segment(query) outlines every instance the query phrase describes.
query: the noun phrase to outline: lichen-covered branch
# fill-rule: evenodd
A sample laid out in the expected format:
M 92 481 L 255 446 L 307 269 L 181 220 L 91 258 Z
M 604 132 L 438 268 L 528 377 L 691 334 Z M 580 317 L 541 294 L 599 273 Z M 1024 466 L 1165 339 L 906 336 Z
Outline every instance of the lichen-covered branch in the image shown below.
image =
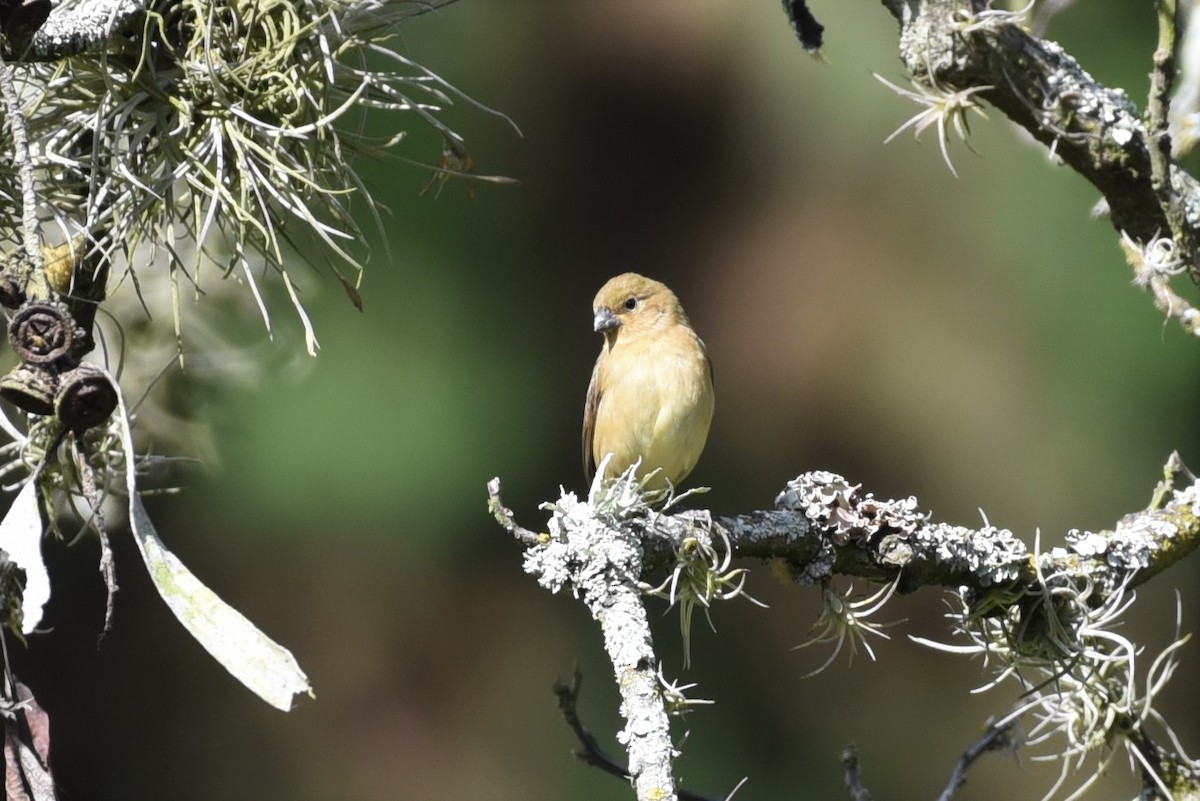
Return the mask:
M 899 579 L 902 592 L 922 586 L 964 587 L 982 593 L 999 586 L 1034 582 L 1039 568 L 1045 573 L 1066 570 L 1109 587 L 1128 579 L 1135 586 L 1187 555 L 1200 543 L 1200 485 L 1194 483 L 1175 491 L 1160 506 L 1129 514 L 1108 532 L 1069 531 L 1066 546 L 1036 556 L 1010 531 L 989 525 L 974 529 L 931 521 L 912 497 L 901 500 L 881 500 L 833 473 L 815 472 L 796 477 L 776 499 L 776 509 L 714 520 L 725 530 L 736 556 L 786 559 L 794 568 L 794 576 L 803 584 L 821 583 L 838 574 L 884 581 Z
M 135 15 L 152 5 L 148 0 L 81 0 L 73 3 L 63 3 L 56 6 L 39 30 L 32 36 L 28 44 L 14 48 L 11 42 L 6 42 L 3 55 L 6 60 L 35 61 L 48 61 L 98 50 L 105 45 L 113 33 Z
M 1042 729 L 1075 736 L 1063 753 L 1064 763 L 1103 744 L 1120 743 L 1140 760 L 1154 744 L 1145 726 L 1164 723 L 1151 704 L 1176 665 L 1173 655 L 1183 637 L 1159 656 L 1147 674 L 1144 694 L 1133 689 L 1138 647 L 1111 631 L 1133 599 L 1129 591 L 1182 559 L 1200 544 L 1200 485 L 1173 454 L 1147 508 L 1125 516 L 1108 531 L 1067 531 L 1065 545 L 1042 552 L 990 523 L 976 529 L 932 521 L 913 498 L 884 501 L 834 473 L 812 472 L 794 478 L 777 497 L 773 509 L 720 518 L 702 510 L 671 513 L 646 502 L 630 475 L 609 483 L 598 478 L 585 501 L 568 492 L 546 508 L 552 512 L 544 535 L 521 528 L 501 502 L 499 480 L 489 482 L 489 507 L 499 523 L 527 548 L 524 568 L 546 589 L 575 593 L 599 621 L 622 695 L 623 733 L 639 798 L 672 797 L 670 743 L 667 717 L 643 600 L 645 594 L 662 595 L 681 608 L 685 644 L 691 610 L 714 601 L 744 595 L 745 569 L 728 567 L 732 556 L 783 560 L 798 584 L 828 586 L 836 574 L 889 582 L 901 592 L 931 586 L 952 588 L 961 605 L 953 632 L 970 640 L 967 646 L 945 646 L 956 653 L 984 653 L 1000 667 L 1001 678 L 1016 678 L 1025 689 L 1017 706 L 995 725 L 1000 728 L 1021 716 L 1034 715 Z M 1155 763 L 1145 770 L 1159 782 L 1178 776 L 1183 788 L 1200 772 L 1185 756 L 1154 746 Z M 835 596 L 844 623 L 861 631 L 868 627 L 860 605 Z M 1106 710 L 1104 715 L 1081 724 L 1077 708 Z M 653 577 L 665 571 L 668 577 L 655 587 Z
M 670 735 L 668 715 L 658 677 L 656 657 L 641 587 L 644 551 L 640 529 L 619 524 L 613 505 L 580 503 L 565 495 L 549 521 L 549 533 L 526 552 L 525 570 L 551 591 L 568 590 L 580 598 L 600 625 L 622 699 L 621 713 L 627 724 L 618 737 L 629 753 L 628 771 L 640 801 L 674 801 L 677 797 L 672 767 L 674 750 Z M 499 485 L 495 479 L 490 486 L 493 511 L 504 511 L 498 497 Z M 518 530 L 501 523 L 525 542 Z
M 29 157 L 28 129 L 9 65 L 0 61 L 0 95 L 3 99 L 3 106 L 13 146 L 12 159 L 16 166 L 21 190 L 21 222 L 23 253 L 34 274 L 41 279 L 37 294 L 44 299 L 48 294 L 45 288 L 37 220 L 37 196 L 32 163 Z
M 1175 16 L 1173 2 L 1159 2 L 1160 38 L 1152 64 L 1152 90 L 1145 119 L 1124 91 L 1101 85 L 1056 43 L 1033 36 L 1022 27 L 1017 13 L 987 10 L 983 3 L 958 0 L 881 0 L 900 24 L 899 49 L 902 60 L 915 79 L 947 93 L 978 89 L 979 94 L 1096 187 L 1104 197 L 1113 227 L 1139 243 L 1170 235 L 1194 281 L 1200 281 L 1197 229 L 1200 224 L 1200 184 L 1173 160 L 1167 137 L 1167 97 L 1174 74 Z
M 645 513 L 645 507 L 628 506 L 629 516 L 593 513 L 589 505 L 568 493 L 554 505 L 549 534 L 537 535 L 517 525 L 500 500 L 500 480 L 489 482 L 489 506 L 505 528 L 529 548 L 525 569 L 553 592 L 568 587 L 579 593 L 578 579 L 583 575 L 591 582 L 604 575 L 600 568 L 583 569 L 575 562 L 580 546 L 587 558 L 612 559 L 607 542 L 618 534 L 638 540 L 640 581 L 671 562 L 690 537 L 711 541 L 718 530 L 724 534 L 734 557 L 784 560 L 791 566 L 793 578 L 802 585 L 819 585 L 838 575 L 888 582 L 899 579 L 901 592 L 928 586 L 960 588 L 983 594 L 994 588 L 1035 583 L 1041 574 L 1065 571 L 1096 584 L 1098 591 L 1121 583 L 1135 587 L 1188 555 L 1200 542 L 1200 488 L 1173 456 L 1154 505 L 1121 518 L 1111 530 L 1096 532 L 1070 530 L 1065 545 L 1037 555 L 1011 531 L 986 524 L 976 529 L 931 521 L 914 498 L 883 500 L 836 474 L 820 471 L 799 475 L 776 497 L 775 508 L 718 518 L 706 512 Z M 1189 477 L 1186 486 L 1174 486 L 1180 475 Z M 625 570 L 636 566 L 622 561 Z
M 140 13 L 165 4 L 147 0 L 77 0 L 79 1 L 57 3 L 44 23 L 27 41 L 0 41 L 0 54 L 5 60 L 31 62 L 55 61 L 74 55 L 97 52 L 109 44 L 112 37 Z M 457 0 L 433 0 L 414 5 L 407 15 L 414 16 L 433 11 Z M 354 9 L 347 7 L 346 13 L 352 13 Z

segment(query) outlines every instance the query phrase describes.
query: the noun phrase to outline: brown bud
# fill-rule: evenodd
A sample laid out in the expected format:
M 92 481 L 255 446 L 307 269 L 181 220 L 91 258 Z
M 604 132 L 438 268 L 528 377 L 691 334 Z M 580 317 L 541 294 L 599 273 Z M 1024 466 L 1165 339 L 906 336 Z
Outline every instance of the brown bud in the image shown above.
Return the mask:
M 10 402 L 24 411 L 32 414 L 44 416 L 54 413 L 54 401 L 58 385 L 58 378 L 53 368 L 43 365 L 20 363 L 7 374 L 0 378 L 0 397 Z
M 28 303 L 19 309 L 13 317 L 9 327 L 9 338 L 15 352 L 23 361 L 38 364 L 46 364 L 54 362 L 68 354 L 75 337 L 75 324 L 67 310 L 62 304 L 38 303 Z
M 74 368 L 62 374 L 59 379 L 59 387 L 54 400 L 54 411 L 62 423 L 71 431 L 83 431 L 106 421 L 118 405 L 118 392 L 112 381 L 103 369 L 92 363 L 83 362 Z

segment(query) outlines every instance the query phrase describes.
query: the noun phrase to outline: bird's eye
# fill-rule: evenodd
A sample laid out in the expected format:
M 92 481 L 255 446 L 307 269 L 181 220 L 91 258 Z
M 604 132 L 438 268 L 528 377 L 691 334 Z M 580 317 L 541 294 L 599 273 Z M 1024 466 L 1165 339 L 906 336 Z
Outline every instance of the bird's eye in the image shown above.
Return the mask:
M 631 296 L 627 299 L 626 299 L 623 305 L 625 310 L 632 311 L 636 308 L 638 304 L 638 300 L 636 296 Z

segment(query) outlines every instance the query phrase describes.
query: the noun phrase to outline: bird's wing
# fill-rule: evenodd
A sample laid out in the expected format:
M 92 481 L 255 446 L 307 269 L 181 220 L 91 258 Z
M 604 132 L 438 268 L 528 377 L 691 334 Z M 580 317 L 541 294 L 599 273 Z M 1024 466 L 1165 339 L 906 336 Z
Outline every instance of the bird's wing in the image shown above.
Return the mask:
M 594 367 L 586 397 L 584 421 L 582 433 L 582 451 L 585 480 L 590 484 L 596 468 L 593 452 L 593 442 L 595 430 L 595 422 L 601 395 L 599 387 L 599 376 L 603 354 L 600 355 Z
M 706 345 L 700 337 L 696 335 L 697 342 L 698 342 L 708 368 L 709 378 L 710 384 L 715 387 L 715 373 L 711 359 L 708 354 Z

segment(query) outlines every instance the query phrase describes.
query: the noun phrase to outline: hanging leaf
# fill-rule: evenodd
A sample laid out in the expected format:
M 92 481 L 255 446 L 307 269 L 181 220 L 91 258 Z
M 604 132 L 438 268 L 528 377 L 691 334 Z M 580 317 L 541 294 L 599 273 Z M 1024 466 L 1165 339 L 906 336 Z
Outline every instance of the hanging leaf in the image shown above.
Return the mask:
M 138 495 L 133 467 L 135 457 L 125 402 L 121 396 L 118 409 L 122 445 L 125 455 L 130 525 L 155 587 L 179 620 L 210 654 L 241 682 L 271 705 L 284 711 L 291 709 L 295 695 L 303 693 L 313 694 L 309 681 L 291 653 L 265 635 L 246 618 L 222 600 L 196 577 L 165 545 L 158 536 Z

